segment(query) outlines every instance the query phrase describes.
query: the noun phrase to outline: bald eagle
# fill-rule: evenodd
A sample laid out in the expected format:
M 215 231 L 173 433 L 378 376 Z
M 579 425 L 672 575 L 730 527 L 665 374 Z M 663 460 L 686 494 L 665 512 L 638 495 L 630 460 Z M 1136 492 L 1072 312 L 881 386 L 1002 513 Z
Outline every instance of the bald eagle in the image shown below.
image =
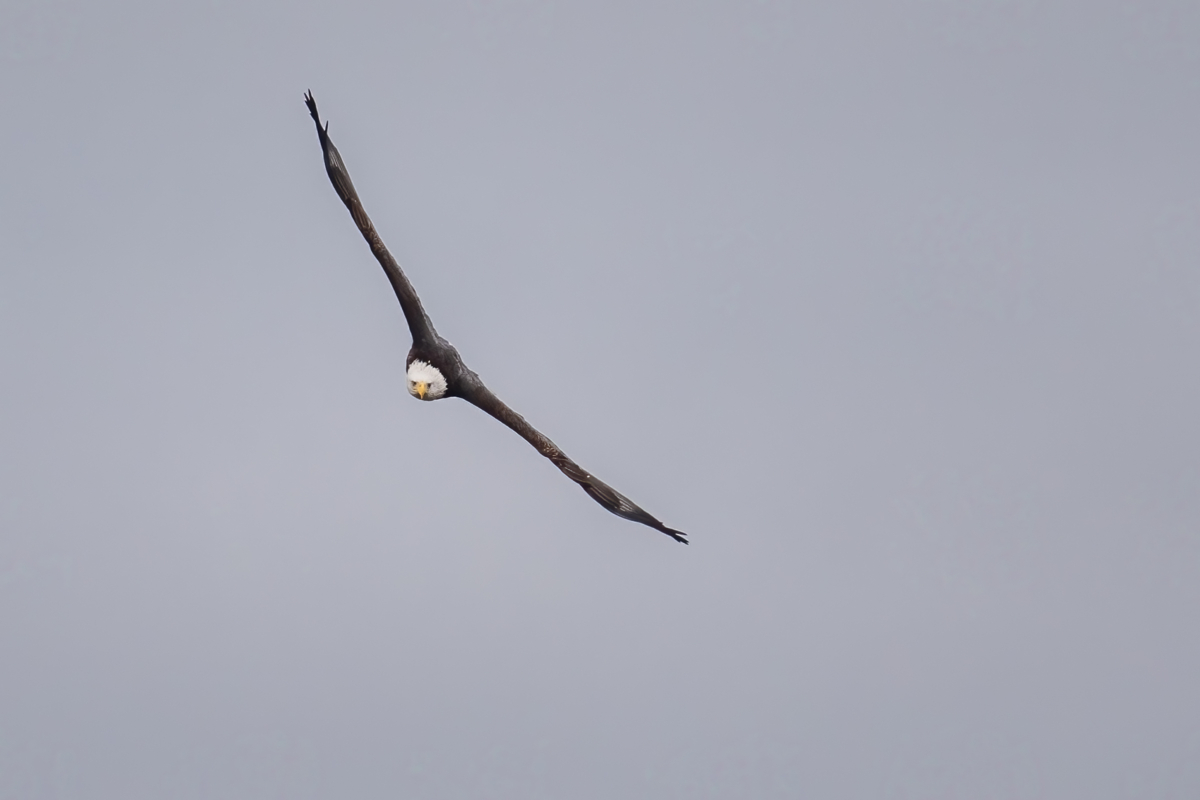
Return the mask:
M 334 187 L 391 283 L 407 321 L 413 341 L 406 362 L 408 392 L 413 396 L 426 402 L 455 396 L 466 400 L 514 430 L 603 507 L 615 515 L 653 528 L 684 544 L 688 543 L 685 533 L 669 528 L 630 500 L 580 467 L 547 437 L 532 426 L 488 389 L 476 373 L 467 367 L 455 347 L 437 333 L 411 283 L 386 247 L 363 207 L 340 155 L 328 136 L 328 121 L 322 126 L 313 94 L 308 91 L 304 99 L 316 126 L 327 173 Z

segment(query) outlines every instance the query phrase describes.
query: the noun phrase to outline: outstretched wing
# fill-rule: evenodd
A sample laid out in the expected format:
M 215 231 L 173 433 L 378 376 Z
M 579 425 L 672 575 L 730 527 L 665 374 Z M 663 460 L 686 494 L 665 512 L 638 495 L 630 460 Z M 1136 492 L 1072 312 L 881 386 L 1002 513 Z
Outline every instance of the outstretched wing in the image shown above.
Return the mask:
M 323 153 L 326 170 L 335 190 L 347 208 L 374 255 L 381 265 L 393 287 L 406 318 L 415 344 L 425 344 L 435 342 L 438 336 L 413 287 L 394 258 L 387 249 L 363 207 L 340 155 L 327 134 L 328 122 L 322 127 L 313 95 L 309 91 L 305 97 L 306 104 L 315 123 Z
M 518 433 L 569 478 L 581 486 L 593 499 L 610 512 L 626 519 L 646 525 L 665 534 L 682 543 L 688 544 L 687 534 L 667 527 L 657 519 L 624 496 L 583 469 L 572 460 L 547 437 L 535 429 L 519 414 L 514 411 L 489 390 L 478 378 L 472 375 L 473 380 L 458 389 L 459 396 L 486 412 Z

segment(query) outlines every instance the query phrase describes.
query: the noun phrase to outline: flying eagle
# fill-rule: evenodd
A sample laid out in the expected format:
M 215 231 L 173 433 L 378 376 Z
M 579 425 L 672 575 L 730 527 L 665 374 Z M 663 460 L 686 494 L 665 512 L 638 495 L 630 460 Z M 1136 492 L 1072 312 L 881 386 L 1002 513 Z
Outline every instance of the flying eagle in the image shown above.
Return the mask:
M 515 431 L 607 510 L 623 518 L 649 526 L 684 544 L 688 543 L 685 533 L 669 528 L 630 500 L 580 467 L 548 438 L 537 430 L 490 391 L 475 372 L 466 366 L 455 347 L 437 333 L 410 281 L 387 249 L 363 207 L 340 155 L 328 136 L 328 121 L 322 126 L 312 92 L 307 92 L 304 100 L 316 125 L 327 173 L 335 190 L 345 205 L 392 285 L 407 321 L 413 342 L 406 361 L 408 392 L 418 399 L 428 401 L 457 396 L 481 409 Z

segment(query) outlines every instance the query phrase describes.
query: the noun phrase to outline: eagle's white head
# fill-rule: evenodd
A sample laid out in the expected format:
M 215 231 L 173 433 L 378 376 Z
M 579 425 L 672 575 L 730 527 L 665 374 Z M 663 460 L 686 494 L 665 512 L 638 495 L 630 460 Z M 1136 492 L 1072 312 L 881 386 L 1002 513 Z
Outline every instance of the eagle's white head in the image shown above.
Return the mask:
M 442 373 L 437 367 L 420 360 L 414 360 L 407 369 L 407 389 L 412 396 L 422 400 L 435 400 L 444 397 L 448 388 L 447 383 Z

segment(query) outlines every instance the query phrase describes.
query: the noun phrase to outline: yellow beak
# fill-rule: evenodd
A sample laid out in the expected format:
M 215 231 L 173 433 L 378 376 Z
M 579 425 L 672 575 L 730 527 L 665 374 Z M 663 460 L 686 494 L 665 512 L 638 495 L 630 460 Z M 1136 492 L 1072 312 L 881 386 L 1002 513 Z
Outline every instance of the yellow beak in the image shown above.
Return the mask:
M 424 382 L 418 382 L 415 386 L 416 391 L 419 398 L 423 400 L 426 393 L 428 389 L 428 384 Z

